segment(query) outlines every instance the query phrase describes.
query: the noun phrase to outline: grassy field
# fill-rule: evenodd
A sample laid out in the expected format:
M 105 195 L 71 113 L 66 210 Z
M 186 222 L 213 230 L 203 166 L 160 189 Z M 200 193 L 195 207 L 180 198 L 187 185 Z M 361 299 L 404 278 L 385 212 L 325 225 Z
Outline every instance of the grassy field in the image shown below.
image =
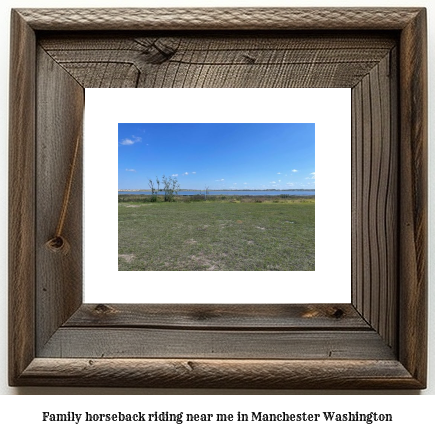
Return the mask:
M 280 198 L 274 197 L 263 198 L 223 197 L 205 201 L 186 198 L 169 203 L 161 202 L 150 203 L 146 198 L 121 198 L 118 207 L 118 267 L 120 271 L 197 270 L 201 271 L 260 270 L 315 270 L 315 198 Z

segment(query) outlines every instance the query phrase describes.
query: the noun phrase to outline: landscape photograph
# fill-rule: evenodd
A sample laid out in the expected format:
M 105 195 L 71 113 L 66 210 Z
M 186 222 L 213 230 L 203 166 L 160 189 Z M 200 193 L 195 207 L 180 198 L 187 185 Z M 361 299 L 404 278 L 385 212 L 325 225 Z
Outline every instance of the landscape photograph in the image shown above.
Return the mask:
M 315 271 L 315 123 L 118 123 L 118 271 Z

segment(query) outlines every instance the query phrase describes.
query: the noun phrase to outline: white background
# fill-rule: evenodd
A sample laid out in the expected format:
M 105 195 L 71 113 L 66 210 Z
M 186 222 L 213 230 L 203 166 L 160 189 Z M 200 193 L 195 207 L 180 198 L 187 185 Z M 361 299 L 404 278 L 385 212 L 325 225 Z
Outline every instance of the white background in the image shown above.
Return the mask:
M 351 298 L 351 89 L 86 89 L 84 162 L 85 228 L 85 303 L 349 303 Z M 118 123 L 163 122 L 170 123 L 229 123 L 315 123 L 316 157 L 316 220 L 315 271 L 234 271 L 216 272 L 198 271 L 118 271 L 118 204 L 117 200 L 118 146 Z M 340 198 L 331 213 L 331 195 L 337 187 Z
M 46 396 L 34 396 L 20 397 L 6 396 L 0 397 L 0 422 L 3 426 L 10 422 L 9 430 L 23 428 L 39 432 L 43 430 L 49 432 L 77 432 L 79 428 L 68 425 L 41 425 L 40 411 L 63 411 L 74 410 L 76 405 L 80 410 L 106 409 L 117 410 L 151 408 L 155 410 L 162 410 L 176 403 L 200 412 L 211 408 L 215 411 L 236 411 L 244 405 L 254 410 L 263 408 L 289 411 L 303 408 L 345 411 L 357 409 L 382 412 L 390 409 L 398 415 L 392 428 L 381 425 L 331 425 L 332 432 L 349 432 L 349 428 L 358 432 L 383 432 L 392 429 L 396 432 L 410 432 L 414 430 L 426 430 L 433 425 L 433 396 L 427 398 L 410 396 L 415 394 L 433 395 L 435 390 L 434 362 L 435 352 L 433 313 L 435 309 L 433 293 L 434 268 L 431 262 L 435 245 L 434 232 L 429 225 L 429 285 L 430 289 L 429 346 L 430 367 L 429 372 L 429 388 L 424 391 L 387 392 L 402 395 L 396 397 L 370 396 L 366 395 L 384 395 L 385 391 L 361 391 L 349 392 L 319 391 L 314 393 L 333 395 L 328 397 L 316 396 L 291 396 L 295 394 L 304 395 L 313 392 L 289 391 L 278 392 L 246 391 L 141 390 L 69 388 L 8 388 L 7 382 L 7 169 L 8 93 L 9 33 L 9 15 L 11 7 L 63 7 L 190 6 L 300 6 L 339 6 L 343 7 L 356 6 L 424 6 L 428 8 L 429 37 L 429 112 L 430 138 L 433 134 L 435 126 L 435 113 L 433 109 L 434 81 L 431 77 L 434 66 L 435 22 L 435 6 L 433 1 L 398 0 L 394 1 L 373 1 L 361 0 L 357 2 L 322 0 L 313 1 L 251 0 L 228 0 L 224 1 L 186 0 L 145 1 L 141 0 L 73 0 L 62 2 L 51 0 L 32 1 L 2 0 L 0 7 L 0 44 L 0 102 L 0 202 L 3 206 L 0 210 L 0 305 L 0 393 L 7 395 L 28 395 L 41 394 Z M 253 431 L 271 430 L 288 433 L 296 429 L 312 427 L 296 425 L 258 425 Z M 111 393 L 131 395 L 120 398 L 100 397 L 96 399 L 88 395 Z M 115 425 L 104 425 L 105 432 L 118 432 L 127 427 Z M 135 396 L 134 395 L 177 394 L 190 394 L 190 396 L 176 397 Z M 429 201 L 430 220 L 434 221 L 433 212 L 434 194 L 431 188 Z M 228 393 L 234 396 L 195 396 L 196 392 L 202 394 Z M 430 147 L 430 168 L 433 168 L 433 143 Z M 56 394 L 72 395 L 77 394 L 85 396 L 56 398 Z M 146 427 L 139 426 L 134 432 L 145 432 Z M 241 394 L 263 395 L 258 397 L 237 396 Z M 222 426 L 212 425 L 209 429 L 222 430 Z M 206 427 L 199 425 L 195 428 L 203 432 Z M 433 172 L 430 177 L 431 184 L 435 180 Z M 168 425 L 162 425 L 162 430 L 168 431 Z M 91 425 L 91 432 L 95 432 L 95 426 Z M 241 429 L 237 426 L 233 426 L 234 431 Z M 356 394 L 349 397 L 344 394 Z

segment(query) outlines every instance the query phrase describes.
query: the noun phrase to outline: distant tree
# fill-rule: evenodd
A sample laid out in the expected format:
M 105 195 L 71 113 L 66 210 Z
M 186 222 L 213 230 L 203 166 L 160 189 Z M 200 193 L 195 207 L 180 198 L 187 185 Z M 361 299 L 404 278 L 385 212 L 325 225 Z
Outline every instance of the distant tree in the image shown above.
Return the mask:
M 164 194 L 164 201 L 166 202 L 170 202 L 174 201 L 174 195 L 178 194 L 180 188 L 178 180 L 174 178 L 167 178 L 164 174 L 162 178 L 162 179 Z
M 205 186 L 205 200 L 207 200 L 207 196 L 209 191 L 209 186 Z
M 156 175 L 157 192 L 161 191 L 160 190 L 160 181 Z
M 158 190 L 156 190 L 153 182 L 150 178 L 149 180 L 149 184 L 151 191 L 151 202 L 156 202 L 157 200 L 157 196 Z

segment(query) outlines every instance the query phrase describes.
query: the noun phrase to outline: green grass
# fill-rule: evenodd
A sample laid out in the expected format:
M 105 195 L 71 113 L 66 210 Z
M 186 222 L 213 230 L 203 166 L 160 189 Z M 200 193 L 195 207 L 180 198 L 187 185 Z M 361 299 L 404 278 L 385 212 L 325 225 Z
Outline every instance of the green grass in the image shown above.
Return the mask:
M 118 206 L 118 266 L 120 271 L 197 270 L 211 270 L 221 271 L 238 270 L 314 270 L 315 262 L 315 206 L 314 199 L 281 199 L 266 200 L 260 203 L 252 201 L 246 202 L 231 198 L 226 200 L 216 201 L 180 201 L 169 203 L 120 202 Z

